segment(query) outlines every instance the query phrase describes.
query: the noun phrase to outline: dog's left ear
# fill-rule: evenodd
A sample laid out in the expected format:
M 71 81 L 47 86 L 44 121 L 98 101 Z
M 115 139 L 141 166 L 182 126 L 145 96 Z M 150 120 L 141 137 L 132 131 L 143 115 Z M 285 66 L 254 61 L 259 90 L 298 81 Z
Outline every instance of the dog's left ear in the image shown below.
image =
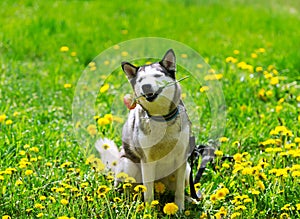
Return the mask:
M 170 73 L 173 78 L 175 78 L 176 64 L 176 59 L 174 51 L 171 49 L 169 49 L 166 53 L 162 60 L 160 62 L 161 65 Z
M 122 68 L 126 75 L 128 79 L 129 80 L 130 80 L 135 77 L 138 70 L 138 67 L 135 66 L 127 62 L 122 62 L 122 65 L 121 63 Z

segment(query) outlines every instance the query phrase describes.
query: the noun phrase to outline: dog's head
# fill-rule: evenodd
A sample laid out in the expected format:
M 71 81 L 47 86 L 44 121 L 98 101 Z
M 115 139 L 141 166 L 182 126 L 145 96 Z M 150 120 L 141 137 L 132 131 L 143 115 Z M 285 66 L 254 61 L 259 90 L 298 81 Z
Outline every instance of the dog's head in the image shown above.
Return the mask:
M 137 67 L 127 62 L 122 62 L 122 68 L 131 84 L 136 96 L 138 99 L 138 103 L 152 115 L 165 115 L 176 108 L 179 103 L 180 99 L 181 91 L 180 87 L 175 78 L 176 64 L 176 58 L 173 50 L 171 49 L 166 52 L 166 53 L 162 60 L 158 62 L 148 65 L 141 66 Z

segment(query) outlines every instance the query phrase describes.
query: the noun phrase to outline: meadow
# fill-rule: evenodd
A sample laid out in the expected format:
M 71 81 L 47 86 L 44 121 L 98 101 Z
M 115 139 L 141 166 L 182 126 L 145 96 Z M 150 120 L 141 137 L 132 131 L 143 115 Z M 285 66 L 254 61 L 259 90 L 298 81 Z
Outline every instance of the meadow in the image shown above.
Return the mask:
M 132 1 L 39 1 L 21 0 L 17 1 L 1 0 L 0 5 L 0 203 L 0 215 L 1 219 L 16 218 L 191 218 L 300 218 L 300 61 L 300 12 L 298 1 L 284 0 L 239 1 L 235 0 L 175 1 L 166 0 Z M 199 53 L 209 65 L 208 77 L 203 76 L 205 81 L 216 81 L 221 84 L 225 102 L 226 120 L 224 132 L 216 140 L 219 144 L 214 165 L 209 165 L 196 189 L 201 191 L 203 199 L 186 201 L 186 210 L 180 213 L 163 184 L 157 183 L 155 187 L 155 201 L 148 205 L 142 201 L 143 186 L 134 187 L 133 180 L 125 175 L 115 176 L 106 170 L 104 165 L 92 149 L 97 139 L 105 137 L 120 144 L 120 130 L 128 111 L 122 101 L 121 85 L 126 79 L 120 67 L 113 72 L 111 78 L 101 77 L 101 86 L 95 90 L 95 115 L 87 119 L 91 124 L 74 123 L 72 106 L 77 84 L 84 71 L 101 72 L 93 60 L 99 54 L 109 48 L 118 49 L 118 44 L 138 37 L 158 37 L 175 40 L 189 46 Z M 197 144 L 208 142 L 211 128 L 209 99 L 206 94 L 210 88 L 204 85 L 191 84 L 191 79 L 183 80 L 183 102 L 191 94 L 195 95 L 197 108 L 200 112 L 199 122 L 194 122 Z M 87 138 L 84 148 L 76 133 L 79 127 Z M 125 182 L 117 190 L 113 186 L 115 178 L 124 178 Z M 111 101 L 120 100 L 117 113 L 111 110 Z M 220 160 L 223 155 L 233 156 L 234 162 Z M 189 62 L 189 55 L 180 53 L 176 55 Z M 180 78 L 184 77 L 187 72 L 178 67 Z M 103 64 L 108 66 L 113 60 L 107 59 Z M 126 61 L 126 50 L 120 52 Z M 131 93 L 128 85 L 127 93 Z

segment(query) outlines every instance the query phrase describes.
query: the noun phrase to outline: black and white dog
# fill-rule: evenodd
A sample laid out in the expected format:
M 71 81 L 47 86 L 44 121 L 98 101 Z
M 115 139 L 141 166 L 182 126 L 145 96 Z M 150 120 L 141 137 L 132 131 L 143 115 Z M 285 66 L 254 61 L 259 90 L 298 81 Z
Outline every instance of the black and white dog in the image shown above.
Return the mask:
M 169 190 L 175 191 L 175 202 L 178 206 L 180 210 L 184 210 L 184 191 L 189 179 L 190 166 L 187 161 L 188 156 L 191 150 L 189 144 L 191 124 L 181 99 L 181 89 L 175 78 L 176 64 L 176 58 L 173 50 L 169 49 L 161 61 L 148 65 L 137 67 L 127 62 L 122 62 L 122 68 L 126 75 L 133 89 L 137 103 L 136 107 L 129 112 L 128 119 L 123 127 L 122 140 L 123 144 L 120 153 L 116 148 L 112 148 L 114 155 L 118 156 L 117 167 L 113 170 L 117 173 L 124 172 L 135 179 L 138 183 L 142 183 L 147 189 L 144 194 L 145 201 L 150 202 L 154 199 L 154 182 L 159 181 L 163 182 Z M 99 141 L 96 146 L 102 157 L 106 152 L 102 148 Z M 111 162 L 111 158 L 102 160 L 105 162 Z

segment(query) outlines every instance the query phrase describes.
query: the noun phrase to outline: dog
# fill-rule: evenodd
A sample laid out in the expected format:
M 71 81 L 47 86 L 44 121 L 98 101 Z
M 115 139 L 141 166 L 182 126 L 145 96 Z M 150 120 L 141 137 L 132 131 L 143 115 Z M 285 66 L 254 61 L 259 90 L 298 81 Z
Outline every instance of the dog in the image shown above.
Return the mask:
M 128 62 L 122 62 L 121 66 L 125 74 L 133 89 L 137 105 L 129 111 L 128 118 L 123 127 L 122 136 L 122 148 L 120 152 L 116 154 L 116 149 L 114 145 L 114 158 L 106 155 L 99 141 L 97 148 L 104 157 L 105 162 L 109 163 L 112 159 L 117 159 L 117 166 L 112 168 L 116 174 L 124 172 L 146 187 L 144 194 L 144 201 L 151 202 L 154 198 L 154 182 L 160 181 L 164 183 L 168 189 L 174 191 L 175 199 L 176 204 L 180 210 L 184 210 L 185 188 L 189 182 L 190 167 L 187 161 L 188 156 L 191 151 L 189 141 L 191 130 L 191 123 L 189 119 L 184 105 L 181 99 L 181 88 L 175 76 L 176 72 L 176 59 L 174 51 L 170 49 L 165 54 L 161 61 L 151 64 L 138 67 Z

